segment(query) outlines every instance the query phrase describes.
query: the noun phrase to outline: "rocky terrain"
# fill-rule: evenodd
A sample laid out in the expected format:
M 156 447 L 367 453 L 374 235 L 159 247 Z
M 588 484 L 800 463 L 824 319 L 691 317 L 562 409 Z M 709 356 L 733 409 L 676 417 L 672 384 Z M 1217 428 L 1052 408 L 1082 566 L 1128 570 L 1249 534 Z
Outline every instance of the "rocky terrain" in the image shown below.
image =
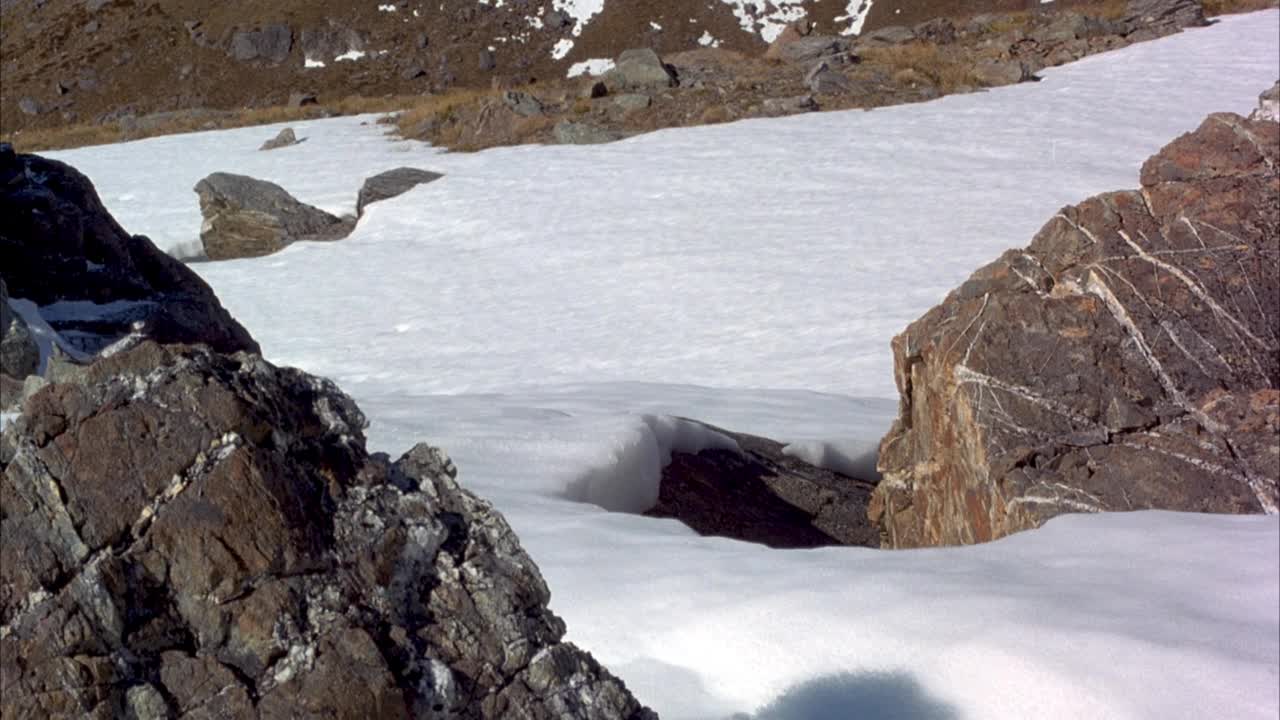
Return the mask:
M 455 467 L 440 450 L 420 444 L 395 461 L 365 450 L 365 418 L 353 402 L 329 381 L 263 361 L 254 342 L 191 271 L 120 228 L 101 206 L 90 182 L 71 167 L 5 148 L 4 215 L 24 222 L 4 226 L 0 326 L 4 403 L 21 402 L 20 414 L 6 423 L 0 441 L 0 709 L 5 717 L 96 718 L 588 718 L 632 720 L 655 717 L 587 653 L 562 641 L 566 625 L 547 608 L 550 591 L 506 522 L 492 507 L 457 485 Z M 91 328 L 43 321 L 69 299 L 128 305 L 131 310 L 96 318 Z M 61 360 L 42 353 L 36 336 L 68 346 Z M 27 323 L 14 308 L 31 297 L 43 307 Z
M 1036 70 L 1204 22 L 1199 0 L 1144 0 L 1041 4 L 1015 0 L 821 3 L 811 0 L 750 3 L 728 0 L 692 6 L 672 0 L 638 5 L 616 0 L 575 18 L 573 4 L 542 0 L 487 4 L 462 0 L 357 5 L 290 1 L 275 3 L 105 0 L 10 1 L 5 3 L 0 129 L 18 143 L 27 131 L 73 126 L 81 130 L 62 139 L 63 144 L 233 124 L 247 108 L 291 107 L 299 114 L 430 106 L 434 125 L 418 118 L 405 133 L 468 149 L 518 141 L 595 141 L 650 129 L 829 108 L 867 107 L 905 102 L 1029 79 Z M 603 98 L 569 79 L 605 69 L 627 49 L 652 49 L 676 70 L 671 88 L 644 86 L 638 95 Z M 542 107 L 516 101 L 511 114 L 490 90 L 520 87 Z M 479 90 L 482 101 L 449 114 L 467 97 L 467 88 Z M 908 46 L 908 55 L 861 52 L 886 46 Z M 607 125 L 612 136 L 593 129 Z M 111 127 L 96 134 L 87 127 Z
M 808 18 L 788 24 L 763 52 L 741 52 L 716 46 L 660 55 L 647 48 L 635 48 L 608 58 L 597 67 L 598 74 L 572 82 L 551 82 L 466 98 L 405 113 L 398 122 L 401 133 L 451 148 L 469 150 L 527 142 L 583 144 L 605 142 L 656 129 L 826 110 L 879 107 L 934 99 L 941 96 L 1030 81 L 1043 69 L 1207 23 L 1199 0 L 1129 0 L 1124 3 L 1040 6 L 1035 12 L 965 14 L 955 19 L 939 15 L 913 25 L 890 25 L 864 31 L 855 37 L 833 34 Z
M 1058 513 L 1156 508 L 1217 513 L 1276 513 L 1280 498 L 1280 220 L 1280 125 L 1274 118 L 1276 87 L 1265 94 L 1251 119 L 1228 113 L 1210 115 L 1198 129 L 1170 143 L 1142 166 L 1142 189 L 1105 194 L 1060 211 L 1024 249 L 1010 251 L 975 275 L 892 342 L 901 414 L 882 444 L 879 466 L 885 478 L 875 491 L 870 512 L 887 547 L 911 547 L 981 542 L 1039 525 Z

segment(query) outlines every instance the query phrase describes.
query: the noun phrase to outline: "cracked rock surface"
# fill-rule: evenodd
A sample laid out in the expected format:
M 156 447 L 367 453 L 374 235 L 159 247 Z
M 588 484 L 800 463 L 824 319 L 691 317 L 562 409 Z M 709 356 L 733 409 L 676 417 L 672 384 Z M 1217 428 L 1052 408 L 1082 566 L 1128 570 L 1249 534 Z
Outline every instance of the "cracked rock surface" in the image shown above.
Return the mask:
M 32 395 L 0 438 L 0 715 L 7 717 L 114 718 L 579 718 L 633 720 L 654 717 L 584 651 L 561 641 L 565 624 L 547 609 L 549 590 L 505 521 L 490 505 L 457 486 L 453 464 L 437 449 L 419 444 L 397 461 L 365 452 L 360 409 L 331 383 L 294 369 L 277 368 L 256 356 L 146 342 L 93 363 Z
M 1280 455 L 1280 167 L 1280 123 L 1216 113 L 1149 159 L 1141 170 L 1142 189 L 1105 194 L 1060 211 L 1024 250 L 1012 250 L 978 272 L 892 342 L 900 415 L 881 445 L 880 469 L 884 476 L 868 510 L 887 547 L 910 547 L 981 542 L 1039 525 L 1057 513 L 1147 509 L 1240 513 L 1276 513 Z

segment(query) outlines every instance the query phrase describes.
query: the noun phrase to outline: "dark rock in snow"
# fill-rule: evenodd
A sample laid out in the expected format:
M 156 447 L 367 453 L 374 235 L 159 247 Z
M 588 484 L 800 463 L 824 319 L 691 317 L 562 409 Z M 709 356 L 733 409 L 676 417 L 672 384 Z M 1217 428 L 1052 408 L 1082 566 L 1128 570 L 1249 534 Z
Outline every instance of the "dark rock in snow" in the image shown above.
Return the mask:
M 254 356 L 142 343 L 36 392 L 0 437 L 0 524 L 5 542 L 0 547 L 0 713 L 5 717 L 170 718 L 397 718 L 651 720 L 655 717 L 587 653 L 563 641 L 565 623 L 548 609 L 548 586 L 506 522 L 491 506 L 457 485 L 453 463 L 437 449 L 420 444 L 396 461 L 365 451 L 363 414 L 332 383 Z
M 866 510 L 875 482 L 850 477 L 817 467 L 783 453 L 783 445 L 772 440 L 706 426 L 736 441 L 742 452 L 707 450 L 694 454 L 676 452 L 662 474 L 658 504 L 644 514 L 649 516 L 678 519 L 702 535 L 722 536 L 782 548 L 817 547 L 835 545 L 878 546 L 879 531 L 868 519 Z
M 81 314 L 68 313 L 46 320 L 82 351 L 92 353 L 126 335 L 137 334 L 165 343 L 204 343 L 220 351 L 258 350 L 255 341 L 222 307 L 210 288 L 191 269 L 159 250 L 144 236 L 131 236 L 120 227 L 103 206 L 90 181 L 71 166 L 34 155 L 15 154 L 9 145 L 0 146 L 0 233 L 0 274 L 10 295 L 44 306 L 63 300 L 86 301 L 107 306 Z
M 400 195 L 419 185 L 429 183 L 444 177 L 443 174 L 409 167 L 401 167 L 374 175 L 366 180 L 359 191 L 357 206 L 357 214 L 361 216 L 368 205 Z
M 870 508 L 888 546 L 904 547 L 981 542 L 1036 526 L 1059 513 L 1151 509 L 1228 513 L 1275 512 L 1280 498 L 1280 249 L 1280 125 L 1224 113 L 1211 115 L 1198 129 L 1170 143 L 1141 168 L 1142 190 L 1104 194 L 1063 210 L 1038 232 L 1028 249 L 1010 251 L 972 277 L 892 342 L 901 413 L 881 446 L 879 466 L 883 476 Z
M 194 189 L 198 196 L 204 221 L 201 232 L 201 240 L 208 259 L 216 260 L 261 256 L 276 252 L 293 242 L 301 240 L 336 240 L 347 236 L 355 225 L 352 220 L 340 218 L 300 202 L 278 185 L 246 176 L 227 173 L 214 173 L 199 182 Z

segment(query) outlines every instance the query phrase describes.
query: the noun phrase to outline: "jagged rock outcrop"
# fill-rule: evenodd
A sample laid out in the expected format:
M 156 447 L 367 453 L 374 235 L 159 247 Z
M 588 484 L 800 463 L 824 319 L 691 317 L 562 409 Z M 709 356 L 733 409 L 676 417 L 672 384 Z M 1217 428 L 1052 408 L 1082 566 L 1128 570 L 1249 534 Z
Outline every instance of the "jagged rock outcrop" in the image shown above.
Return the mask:
M 707 425 L 711 429 L 736 441 L 741 452 L 708 448 L 696 454 L 675 452 L 662 472 L 658 504 L 644 513 L 651 517 L 678 519 L 700 534 L 727 537 L 779 548 L 803 548 L 842 545 L 875 546 L 879 541 L 878 529 L 868 520 L 866 509 L 875 483 L 823 469 L 785 453 L 783 444 L 766 438 L 733 432 Z
M 30 301 L 41 307 L 64 301 L 86 301 L 97 305 L 61 305 L 51 310 L 44 319 L 78 349 L 90 354 L 131 333 L 166 343 L 204 343 L 221 352 L 255 351 L 259 348 L 247 331 L 225 311 L 207 284 L 186 266 L 157 249 L 147 237 L 130 235 L 108 214 L 89 179 L 66 164 L 34 155 L 16 154 L 8 144 L 0 144 L 0 266 L 0 274 L 11 297 Z
M 433 182 L 443 177 L 443 174 L 416 168 L 401 167 L 379 173 L 366 179 L 359 192 L 357 202 L 357 215 L 362 215 L 368 205 L 398 196 L 419 185 Z
M 360 409 L 328 381 L 245 354 L 221 355 L 202 347 L 162 346 L 148 342 L 100 360 L 31 396 L 0 438 L 0 524 L 5 542 L 0 547 L 0 713 L 5 717 L 126 718 L 587 718 L 631 720 L 654 717 L 585 652 L 561 641 L 566 626 L 547 609 L 548 588 L 507 524 L 492 507 L 456 485 L 454 465 L 438 450 L 420 444 L 396 461 L 365 452 Z
M 1040 524 L 1058 513 L 1152 508 L 1233 513 L 1276 512 L 1280 471 L 1280 203 L 1280 124 L 1215 113 L 1196 130 L 1175 140 L 1143 165 L 1141 190 L 1105 194 L 1060 211 L 1024 250 L 1013 250 L 981 270 L 892 342 L 901 414 L 882 444 L 879 467 L 884 476 L 870 508 L 887 546 L 908 547 L 985 541 Z
M 207 258 L 217 260 L 263 256 L 279 251 L 293 242 L 303 240 L 337 240 L 349 235 L 354 227 L 354 219 L 339 217 L 300 202 L 277 184 L 241 175 L 219 172 L 207 176 L 195 186 L 204 220 L 201 231 L 201 240 Z

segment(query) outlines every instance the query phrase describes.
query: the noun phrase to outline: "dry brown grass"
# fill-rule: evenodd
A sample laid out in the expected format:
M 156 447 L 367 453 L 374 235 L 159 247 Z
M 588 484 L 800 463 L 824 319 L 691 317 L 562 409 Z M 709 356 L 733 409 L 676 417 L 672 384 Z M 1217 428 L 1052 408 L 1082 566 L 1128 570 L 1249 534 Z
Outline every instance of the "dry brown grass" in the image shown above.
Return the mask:
M 103 144 L 205 130 L 235 128 L 311 119 L 328 115 L 349 115 L 395 111 L 413 103 L 417 98 L 408 96 L 372 97 L 350 96 L 331 103 L 298 107 L 281 106 L 224 111 L 197 110 L 158 114 L 135 119 L 97 124 L 75 124 L 49 128 L 38 128 L 3 134 L 3 141 L 11 142 L 19 152 L 33 152 Z
M 913 42 L 880 48 L 869 48 L 863 52 L 862 60 L 869 65 L 884 67 L 892 75 L 919 75 L 927 78 L 944 93 L 952 92 L 958 88 L 974 86 L 978 84 L 972 73 L 972 61 L 962 53 L 949 48 L 926 42 Z
M 1206 15 L 1210 17 L 1228 14 L 1248 12 L 1272 8 L 1280 7 L 1280 0 L 1202 0 Z

